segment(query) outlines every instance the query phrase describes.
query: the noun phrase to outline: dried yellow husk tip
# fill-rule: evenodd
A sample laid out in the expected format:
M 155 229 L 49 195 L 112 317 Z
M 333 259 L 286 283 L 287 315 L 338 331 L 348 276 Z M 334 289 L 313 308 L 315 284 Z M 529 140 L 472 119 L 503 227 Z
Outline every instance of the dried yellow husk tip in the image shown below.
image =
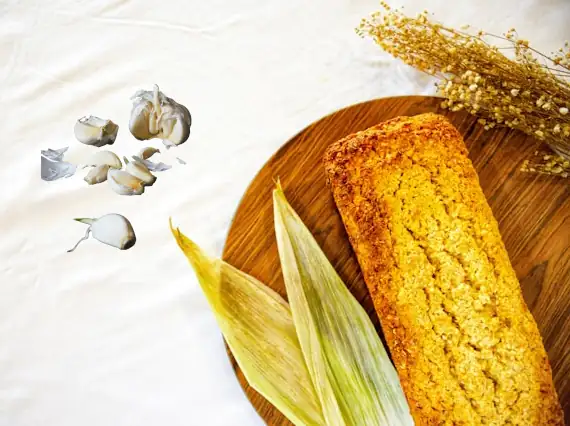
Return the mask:
M 219 259 L 209 257 L 192 241 L 171 225 L 171 230 L 179 246 L 187 257 L 197 276 L 201 287 L 210 305 L 226 341 L 249 384 L 288 418 L 294 425 L 325 425 L 322 415 L 322 411 L 302 355 L 289 306 L 277 293 L 255 279 Z

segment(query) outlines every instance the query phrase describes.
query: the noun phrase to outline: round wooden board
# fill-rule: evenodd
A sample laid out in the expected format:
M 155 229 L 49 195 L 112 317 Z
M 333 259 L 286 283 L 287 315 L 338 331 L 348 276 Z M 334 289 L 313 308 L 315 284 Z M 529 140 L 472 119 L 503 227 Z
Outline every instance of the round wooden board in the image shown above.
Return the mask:
M 338 272 L 357 299 L 363 304 L 380 333 L 379 322 L 339 215 L 325 180 L 322 157 L 327 146 L 343 137 L 397 116 L 436 112 L 447 116 L 462 134 L 480 178 L 481 185 L 499 225 L 502 236 L 523 290 L 524 297 L 538 324 L 551 362 L 555 383 L 566 418 L 570 418 L 570 187 L 564 179 L 527 174 L 518 171 L 521 162 L 532 155 L 539 146 L 535 140 L 519 132 L 503 129 L 486 132 L 469 114 L 448 112 L 439 107 L 440 100 L 432 97 L 395 97 L 375 100 L 351 106 L 325 117 L 311 125 L 294 137 L 270 158 L 247 189 L 236 212 L 225 246 L 223 258 L 229 263 L 261 280 L 285 297 L 273 225 L 272 194 L 276 177 L 280 179 L 289 201 L 311 231 Z M 289 421 L 249 386 L 232 356 L 237 376 L 249 399 L 266 423 L 271 426 L 291 425 Z

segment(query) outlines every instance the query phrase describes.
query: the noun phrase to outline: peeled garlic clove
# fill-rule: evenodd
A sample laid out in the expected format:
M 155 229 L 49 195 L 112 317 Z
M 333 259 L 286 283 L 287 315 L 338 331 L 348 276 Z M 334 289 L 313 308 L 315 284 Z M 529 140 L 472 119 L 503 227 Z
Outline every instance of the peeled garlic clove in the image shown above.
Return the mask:
M 144 182 L 140 179 L 136 177 L 125 171 L 110 168 L 108 171 L 107 179 L 112 189 L 117 193 L 121 195 L 139 195 L 144 193 Z
M 126 165 L 125 169 L 127 172 L 143 181 L 146 186 L 152 186 L 156 180 L 156 178 L 144 164 L 136 161 L 130 163 L 125 156 L 124 161 Z
M 153 147 L 147 147 L 145 148 L 140 150 L 137 156 L 144 160 L 148 159 L 149 158 L 153 155 L 157 153 L 160 153 L 160 150 Z
M 122 165 L 121 161 L 118 156 L 114 153 L 110 151 L 102 150 L 103 151 L 98 151 L 91 156 L 87 161 L 86 166 L 91 166 L 95 167 L 103 165 L 107 165 L 111 168 L 117 169 L 121 169 Z
M 74 126 L 74 132 L 77 139 L 84 144 L 100 147 L 105 145 L 114 143 L 118 132 L 118 126 L 110 120 L 92 116 L 86 116 L 79 119 Z
M 67 252 L 73 252 L 82 241 L 87 240 L 91 232 L 93 237 L 102 243 L 124 250 L 131 248 L 136 243 L 136 236 L 130 222 L 122 215 L 111 213 L 113 214 L 107 214 L 96 219 L 86 218 L 78 218 L 73 220 L 89 225 L 84 237 L 78 241 L 74 247 Z
M 105 164 L 92 168 L 89 172 L 85 177 L 84 180 L 90 185 L 101 183 L 107 180 L 107 176 L 110 166 Z

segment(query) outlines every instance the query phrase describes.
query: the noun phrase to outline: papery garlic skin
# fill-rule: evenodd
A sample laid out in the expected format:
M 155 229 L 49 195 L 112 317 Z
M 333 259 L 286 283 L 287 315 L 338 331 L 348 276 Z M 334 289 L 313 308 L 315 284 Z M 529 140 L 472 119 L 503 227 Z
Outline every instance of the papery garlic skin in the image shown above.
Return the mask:
M 140 179 L 136 177 L 125 171 L 110 168 L 108 171 L 107 179 L 113 191 L 121 195 L 141 195 L 144 191 L 144 182 Z
M 143 164 L 151 171 L 157 172 L 168 170 L 173 166 L 160 162 L 158 163 L 155 163 L 149 160 L 145 160 L 137 156 L 135 156 L 131 157 L 137 162 Z
M 90 156 L 85 165 L 95 167 L 103 165 L 107 165 L 111 168 L 116 169 L 122 169 L 122 164 L 120 158 L 116 154 L 111 151 L 102 150 L 96 152 Z
M 116 139 L 119 127 L 110 120 L 92 116 L 86 116 L 79 119 L 75 124 L 74 129 L 74 133 L 78 141 L 87 145 L 101 147 L 108 144 L 110 145 L 114 143 Z
M 105 244 L 124 250 L 131 248 L 136 242 L 136 236 L 130 221 L 120 214 L 110 213 L 95 219 L 89 218 L 78 218 L 73 220 L 89 225 L 84 237 L 78 241 L 74 247 L 67 252 L 71 252 L 75 250 L 80 243 L 88 238 L 90 233 L 99 241 Z
M 62 160 L 68 148 L 67 147 L 56 150 L 51 149 L 41 150 L 41 178 L 45 181 L 51 181 L 72 176 L 75 174 L 77 167 L 76 165 Z
M 143 181 L 146 186 L 152 186 L 157 179 L 143 163 L 137 161 L 129 162 L 125 156 L 124 161 L 126 165 L 125 170 L 130 174 Z
M 107 180 L 108 171 L 110 166 L 106 164 L 92 168 L 85 177 L 84 180 L 90 185 L 101 183 Z
M 63 161 L 64 156 L 67 151 L 70 147 L 63 147 L 65 148 L 56 149 L 56 150 L 49 148 L 46 150 L 41 150 L 41 155 L 47 159 L 51 161 Z
M 140 140 L 145 140 L 153 138 L 161 138 L 167 148 L 184 143 L 189 138 L 191 123 L 191 115 L 187 108 L 161 93 L 156 84 L 153 91 L 147 91 L 141 90 L 136 92 L 132 98 L 133 102 L 133 106 L 129 123 L 129 128 L 134 137 Z

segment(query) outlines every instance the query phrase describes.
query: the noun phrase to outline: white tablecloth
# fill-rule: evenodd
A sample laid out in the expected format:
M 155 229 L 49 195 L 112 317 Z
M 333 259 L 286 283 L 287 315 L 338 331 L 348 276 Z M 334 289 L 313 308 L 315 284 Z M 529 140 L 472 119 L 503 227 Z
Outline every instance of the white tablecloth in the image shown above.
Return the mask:
M 376 0 L 160 0 L 73 0 L 5 0 L 0 3 L 0 106 L 3 130 L 0 137 L 2 155 L 0 209 L 0 426 L 152 426 L 245 426 L 262 424 L 239 387 L 228 361 L 218 328 L 191 270 L 168 230 L 169 215 L 182 230 L 214 254 L 220 254 L 232 215 L 246 186 L 269 156 L 296 132 L 329 112 L 360 101 L 394 95 L 432 93 L 431 81 L 382 53 L 369 39 L 363 40 L 353 32 L 360 19 L 378 8 Z M 194 121 L 189 142 L 159 157 L 172 165 L 142 197 L 117 196 L 106 184 L 86 187 L 82 172 L 69 179 L 46 183 L 39 178 L 39 150 L 70 146 L 68 158 L 80 163 L 93 149 L 74 141 L 73 124 L 79 117 L 91 114 L 111 119 L 120 125 L 118 141 L 110 148 L 122 156 L 132 154 L 146 144 L 131 137 L 127 125 L 131 104 L 129 98 L 137 89 L 151 89 L 153 84 L 189 108 Z M 449 25 L 469 23 L 501 34 L 513 25 L 539 48 L 551 52 L 569 38 L 570 1 L 566 0 L 401 1 L 412 14 L 426 7 Z M 124 253 L 90 239 L 72 253 L 65 253 L 83 234 L 84 226 L 71 220 L 75 217 L 96 217 L 109 212 L 122 213 L 133 223 L 139 242 Z M 178 155 L 187 165 L 174 162 Z

